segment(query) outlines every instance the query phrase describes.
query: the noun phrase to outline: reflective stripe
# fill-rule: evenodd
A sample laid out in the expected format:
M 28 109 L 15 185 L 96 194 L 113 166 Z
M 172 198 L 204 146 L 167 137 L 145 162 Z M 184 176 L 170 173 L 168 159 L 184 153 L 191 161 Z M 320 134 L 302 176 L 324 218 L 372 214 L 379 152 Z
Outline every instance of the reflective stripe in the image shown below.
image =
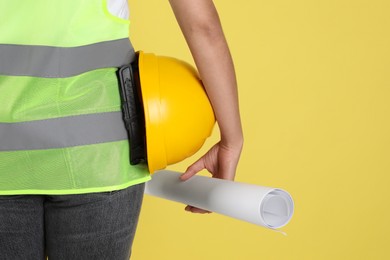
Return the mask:
M 116 141 L 127 139 L 127 134 L 122 117 L 122 112 L 106 112 L 108 113 L 90 114 L 73 116 L 42 120 L 14 123 L 0 123 L 0 151 L 31 150 L 42 149 L 60 148 Z
M 61 78 L 73 76 L 95 69 L 111 67 L 119 67 L 132 61 L 135 57 L 134 50 L 128 38 L 75 47 L 59 47 L 39 46 L 4 44 L 0 44 L 0 75 L 17 76 L 30 76 L 50 78 Z

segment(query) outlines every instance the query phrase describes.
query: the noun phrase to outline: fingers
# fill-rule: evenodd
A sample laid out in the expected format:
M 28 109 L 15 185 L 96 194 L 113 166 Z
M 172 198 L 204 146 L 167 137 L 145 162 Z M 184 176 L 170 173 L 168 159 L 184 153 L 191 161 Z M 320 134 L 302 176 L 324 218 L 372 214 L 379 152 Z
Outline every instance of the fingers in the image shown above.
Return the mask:
M 211 173 L 213 178 L 217 178 L 234 181 L 236 170 L 238 161 L 240 156 L 241 147 L 237 148 L 233 148 L 226 146 L 220 144 L 222 143 L 218 143 L 211 148 L 207 153 L 186 169 L 188 170 L 180 176 L 180 180 L 185 181 L 189 179 L 202 170 L 207 169 Z M 203 214 L 212 212 L 189 205 L 184 210 L 194 213 L 199 213 Z
M 198 208 L 188 205 L 185 208 L 185 210 L 189 212 L 203 214 L 207 213 L 211 213 L 212 212 L 202 209 Z
M 185 181 L 187 180 L 205 168 L 202 157 L 186 169 L 186 172 L 184 173 L 180 176 L 180 180 Z

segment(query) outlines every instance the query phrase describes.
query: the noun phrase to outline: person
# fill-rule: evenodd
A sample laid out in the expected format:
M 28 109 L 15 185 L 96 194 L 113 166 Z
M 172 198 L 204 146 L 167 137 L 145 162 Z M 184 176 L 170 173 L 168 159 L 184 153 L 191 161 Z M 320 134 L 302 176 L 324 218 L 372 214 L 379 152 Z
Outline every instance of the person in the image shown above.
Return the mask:
M 144 166 L 130 166 L 128 162 L 128 144 L 125 139 L 123 122 L 120 128 L 120 104 L 115 68 L 134 58 L 134 51 L 128 41 L 128 24 L 125 20 L 127 5 L 126 0 L 103 0 L 107 5 L 102 8 L 101 1 L 90 1 L 68 0 L 59 2 L 43 0 L 16 2 L 0 0 L 0 8 L 3 21 L 0 26 L 0 159 L 0 258 L 7 259 L 129 259 L 143 196 L 144 183 L 151 178 Z M 235 174 L 243 143 L 243 137 L 239 111 L 237 88 L 233 63 L 213 0 L 169 0 L 171 6 L 191 52 L 211 103 L 220 129 L 220 140 L 204 155 L 189 167 L 180 178 L 184 182 L 203 169 L 207 169 L 215 178 L 234 180 Z M 187 205 L 186 210 L 196 213 L 206 213 L 207 211 Z

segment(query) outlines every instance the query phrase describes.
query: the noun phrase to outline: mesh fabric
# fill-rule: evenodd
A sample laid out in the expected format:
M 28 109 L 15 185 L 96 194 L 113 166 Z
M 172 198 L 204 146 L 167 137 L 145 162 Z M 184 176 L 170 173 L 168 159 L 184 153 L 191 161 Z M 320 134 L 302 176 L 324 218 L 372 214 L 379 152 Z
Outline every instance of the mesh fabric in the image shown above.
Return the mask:
M 71 194 L 114 190 L 122 188 L 149 180 L 149 175 L 146 165 L 129 166 L 128 141 L 119 141 L 117 142 L 96 144 L 92 145 L 71 147 L 63 149 L 37 150 L 4 152 L 0 152 L 0 194 Z
M 30 77 L 0 76 L 0 103 L 2 107 L 0 111 L 0 122 L 16 122 L 27 121 L 91 113 L 98 113 L 105 112 L 120 111 L 120 100 L 118 84 L 115 68 L 110 68 L 91 71 L 74 77 L 64 78 L 46 78 Z

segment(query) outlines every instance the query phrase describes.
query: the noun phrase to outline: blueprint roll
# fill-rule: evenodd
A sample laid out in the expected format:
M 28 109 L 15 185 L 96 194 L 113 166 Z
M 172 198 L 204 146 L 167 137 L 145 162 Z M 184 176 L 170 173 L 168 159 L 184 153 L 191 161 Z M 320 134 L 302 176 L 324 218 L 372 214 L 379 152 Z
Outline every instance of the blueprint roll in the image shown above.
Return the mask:
M 186 204 L 255 224 L 274 229 L 280 228 L 286 225 L 290 220 L 293 214 L 294 204 L 290 195 L 285 190 L 280 189 L 230 181 L 208 177 L 196 175 L 186 181 L 181 181 L 179 178 L 181 174 L 173 171 L 161 170 L 152 175 L 152 180 L 146 183 L 145 193 L 157 197 Z

